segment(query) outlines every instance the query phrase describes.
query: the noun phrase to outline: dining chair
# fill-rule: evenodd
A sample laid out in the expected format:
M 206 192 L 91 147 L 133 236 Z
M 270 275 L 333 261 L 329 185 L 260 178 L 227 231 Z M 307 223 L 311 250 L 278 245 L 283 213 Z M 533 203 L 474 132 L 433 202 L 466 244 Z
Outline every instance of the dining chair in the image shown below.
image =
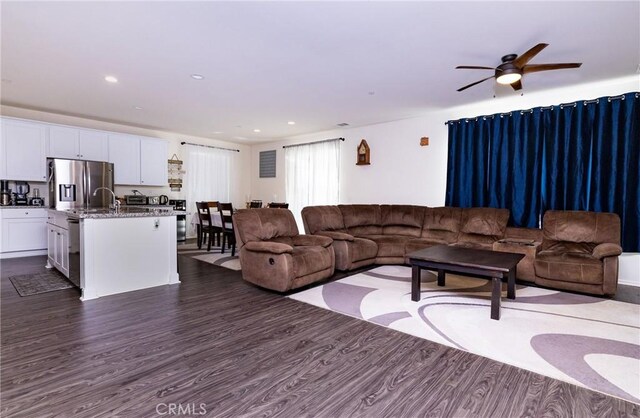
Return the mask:
M 226 243 L 227 248 L 231 248 L 232 252 L 232 256 L 235 256 L 236 242 L 235 232 L 233 226 L 232 218 L 233 214 L 233 208 L 232 203 L 220 203 L 219 207 L 221 216 L 223 233 L 222 240 L 221 253 L 224 253 Z
M 262 201 L 260 200 L 252 200 L 250 203 L 249 209 L 250 208 L 262 208 Z
M 211 221 L 211 216 L 209 207 L 208 202 L 196 202 L 197 211 L 199 219 L 198 230 L 198 240 L 197 238 L 198 249 L 201 249 L 204 239 L 207 239 L 207 251 L 211 251 L 211 242 L 213 238 L 215 231 Z
M 221 238 L 223 231 L 221 225 L 218 225 L 215 218 L 219 215 L 219 201 L 209 201 L 205 203 L 207 203 L 209 207 L 210 211 L 211 219 L 211 227 L 214 232 L 213 235 L 215 238 L 214 245 L 220 246 L 221 242 Z
M 277 208 L 288 209 L 289 205 L 288 203 L 278 202 L 272 202 L 268 204 L 268 208 Z

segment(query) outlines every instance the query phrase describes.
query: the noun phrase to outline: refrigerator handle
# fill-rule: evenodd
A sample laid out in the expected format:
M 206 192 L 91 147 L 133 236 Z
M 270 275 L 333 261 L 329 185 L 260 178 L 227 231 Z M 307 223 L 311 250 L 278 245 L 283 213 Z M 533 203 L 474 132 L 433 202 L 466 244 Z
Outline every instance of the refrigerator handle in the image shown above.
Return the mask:
M 90 208 L 90 203 L 91 191 L 90 193 L 91 185 L 90 165 L 85 162 L 84 167 L 83 173 L 84 177 L 83 181 L 84 183 L 84 188 L 83 203 L 85 208 Z

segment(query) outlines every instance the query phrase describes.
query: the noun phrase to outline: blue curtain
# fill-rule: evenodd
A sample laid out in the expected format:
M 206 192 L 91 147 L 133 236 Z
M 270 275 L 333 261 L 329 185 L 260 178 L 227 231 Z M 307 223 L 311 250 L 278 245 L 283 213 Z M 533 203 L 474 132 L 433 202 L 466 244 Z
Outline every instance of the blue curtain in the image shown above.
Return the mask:
M 638 93 L 629 93 L 617 98 L 605 98 L 572 104 L 533 109 L 449 122 L 449 142 L 446 205 L 463 207 L 482 206 L 508 208 L 511 212 L 510 225 L 526 227 L 537 227 L 544 212 L 549 209 L 613 212 L 620 216 L 622 223 L 622 244 L 625 251 L 640 252 L 640 99 Z

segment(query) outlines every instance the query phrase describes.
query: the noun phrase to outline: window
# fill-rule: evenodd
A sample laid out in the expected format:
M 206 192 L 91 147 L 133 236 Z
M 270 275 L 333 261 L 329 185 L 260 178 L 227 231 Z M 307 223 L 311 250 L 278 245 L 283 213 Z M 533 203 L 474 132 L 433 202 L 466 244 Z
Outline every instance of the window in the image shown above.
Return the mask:
M 188 218 L 188 236 L 194 236 L 195 226 L 198 220 L 195 208 L 195 201 L 211 201 L 230 202 L 230 173 L 234 155 L 232 151 L 201 146 L 187 145 L 187 152 L 185 162 L 185 183 L 187 206 L 187 211 L 192 213 Z
M 286 147 L 285 154 L 286 199 L 301 231 L 304 229 L 300 213 L 305 206 L 316 205 L 330 205 L 339 203 L 340 139 Z

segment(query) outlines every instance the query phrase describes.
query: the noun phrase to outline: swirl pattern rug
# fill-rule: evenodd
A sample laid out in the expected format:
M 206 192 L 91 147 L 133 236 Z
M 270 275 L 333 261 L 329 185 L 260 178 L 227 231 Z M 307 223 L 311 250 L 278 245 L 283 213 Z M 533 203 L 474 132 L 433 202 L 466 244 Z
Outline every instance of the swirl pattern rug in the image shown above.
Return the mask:
M 197 260 L 218 266 L 237 271 L 241 270 L 240 261 L 238 255 L 232 256 L 230 249 L 226 249 L 223 255 L 219 246 L 212 246 L 211 251 L 207 251 L 207 246 L 203 245 L 201 249 L 198 249 L 196 244 L 183 244 L 178 246 L 178 254 L 188 256 Z
M 447 274 L 445 287 L 437 287 L 435 274 L 423 270 L 421 301 L 411 302 L 411 268 L 403 266 L 383 266 L 291 295 L 290 298 L 476 354 L 636 403 L 640 403 L 640 306 L 612 300 L 533 287 L 517 286 L 515 301 L 505 299 L 507 288 L 503 288 L 501 320 L 490 320 L 491 281 Z

